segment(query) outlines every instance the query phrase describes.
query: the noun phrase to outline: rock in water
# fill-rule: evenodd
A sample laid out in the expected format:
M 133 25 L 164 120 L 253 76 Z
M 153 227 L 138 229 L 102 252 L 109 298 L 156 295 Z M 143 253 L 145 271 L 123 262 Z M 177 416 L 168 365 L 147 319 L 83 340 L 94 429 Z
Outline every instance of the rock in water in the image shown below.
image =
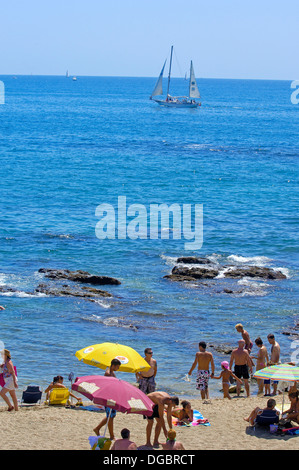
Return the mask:
M 87 272 L 79 270 L 75 271 L 49 269 L 41 268 L 38 272 L 44 273 L 47 278 L 59 280 L 66 279 L 74 282 L 85 283 L 96 285 L 120 285 L 121 283 L 120 281 L 112 277 L 104 276 L 93 275 Z

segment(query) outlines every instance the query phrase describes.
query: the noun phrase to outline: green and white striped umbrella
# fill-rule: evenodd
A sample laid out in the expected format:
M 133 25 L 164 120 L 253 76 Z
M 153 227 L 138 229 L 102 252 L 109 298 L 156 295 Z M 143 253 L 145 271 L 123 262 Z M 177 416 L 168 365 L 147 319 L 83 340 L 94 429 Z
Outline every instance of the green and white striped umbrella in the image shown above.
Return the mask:
M 289 364 L 279 364 L 266 367 L 257 371 L 252 376 L 257 379 L 269 379 L 275 381 L 279 381 L 292 382 L 299 381 L 299 367 L 293 366 Z

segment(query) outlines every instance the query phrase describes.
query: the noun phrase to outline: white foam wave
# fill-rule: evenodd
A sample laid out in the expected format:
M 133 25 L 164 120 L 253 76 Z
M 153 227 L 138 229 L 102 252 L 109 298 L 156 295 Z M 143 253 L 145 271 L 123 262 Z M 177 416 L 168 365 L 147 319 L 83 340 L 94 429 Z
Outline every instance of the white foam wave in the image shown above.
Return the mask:
M 95 302 L 93 303 L 97 303 L 98 304 L 105 309 L 108 309 L 113 305 L 106 300 L 101 299 L 97 299 L 93 301 Z
M 10 292 L 1 292 L 1 296 L 11 297 L 28 298 L 47 297 L 47 294 L 41 293 L 39 293 L 33 294 L 22 291 L 15 291 L 17 292 L 12 291 Z
M 230 255 L 226 258 L 229 260 L 239 263 L 253 264 L 259 266 L 264 266 L 273 260 L 270 259 L 270 258 L 263 256 L 246 257 L 235 255 Z
M 279 271 L 287 277 L 288 279 L 291 278 L 290 270 L 288 268 L 278 267 L 273 267 L 275 268 L 271 268 L 275 271 Z
M 177 261 L 177 257 L 173 257 L 165 255 L 160 255 L 161 259 L 163 259 L 166 263 L 168 266 L 172 266 L 172 267 L 176 265 Z

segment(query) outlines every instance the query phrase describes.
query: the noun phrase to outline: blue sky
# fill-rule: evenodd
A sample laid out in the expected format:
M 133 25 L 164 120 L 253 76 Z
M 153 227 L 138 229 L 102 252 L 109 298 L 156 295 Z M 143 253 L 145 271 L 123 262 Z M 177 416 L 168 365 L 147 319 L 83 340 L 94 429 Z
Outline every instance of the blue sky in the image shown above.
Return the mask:
M 188 70 L 191 58 L 194 64 L 196 76 L 206 78 L 246 78 L 295 80 L 299 78 L 298 44 L 299 18 L 299 0 L 120 0 L 9 0 L 0 0 L 1 23 L 0 30 L 0 74 L 20 74 L 63 75 L 68 68 L 70 75 L 147 76 L 158 76 L 163 62 L 168 55 L 172 44 L 175 48 L 174 75 L 181 76 Z

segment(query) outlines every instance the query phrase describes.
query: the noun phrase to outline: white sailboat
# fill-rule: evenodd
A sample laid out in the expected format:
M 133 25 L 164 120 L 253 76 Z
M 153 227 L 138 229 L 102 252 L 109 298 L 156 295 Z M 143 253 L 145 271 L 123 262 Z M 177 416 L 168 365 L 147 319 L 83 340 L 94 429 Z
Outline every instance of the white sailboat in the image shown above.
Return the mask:
M 171 73 L 172 61 L 173 50 L 173 46 L 171 47 L 170 64 L 169 69 L 167 90 L 166 99 L 158 98 L 154 98 L 163 95 L 163 88 L 162 86 L 164 69 L 165 67 L 166 61 L 165 61 L 158 79 L 154 89 L 149 99 L 156 101 L 160 105 L 170 107 L 191 108 L 195 108 L 201 105 L 201 103 L 196 101 L 197 98 L 200 98 L 200 94 L 198 88 L 195 77 L 193 65 L 192 60 L 190 66 L 189 92 L 188 96 L 171 96 L 169 93 Z

